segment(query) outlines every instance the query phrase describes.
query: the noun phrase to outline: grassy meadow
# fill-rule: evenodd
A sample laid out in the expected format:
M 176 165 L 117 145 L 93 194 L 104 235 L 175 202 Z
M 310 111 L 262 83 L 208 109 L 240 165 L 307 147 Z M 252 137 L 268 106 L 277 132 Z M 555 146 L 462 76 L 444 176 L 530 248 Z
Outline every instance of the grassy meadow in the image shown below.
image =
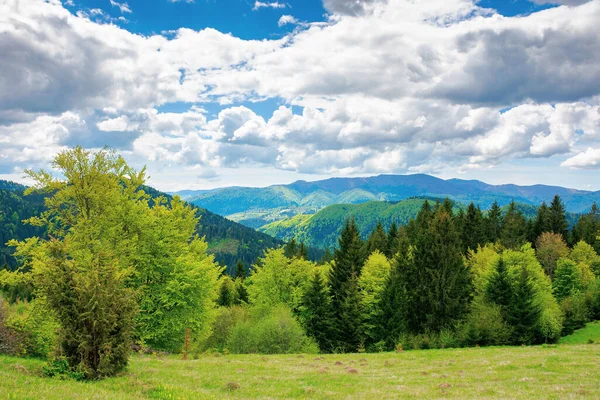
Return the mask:
M 251 355 L 203 355 L 196 359 L 184 361 L 177 357 L 134 356 L 127 371 L 114 378 L 91 382 L 82 382 L 41 377 L 42 360 L 0 357 L 0 398 L 7 399 L 213 399 L 282 398 L 337 399 L 356 398 L 377 399 L 412 398 L 600 398 L 600 344 L 579 345 L 555 345 L 531 347 L 505 347 L 410 351 L 399 353 L 324 355 L 283 355 L 273 356 Z

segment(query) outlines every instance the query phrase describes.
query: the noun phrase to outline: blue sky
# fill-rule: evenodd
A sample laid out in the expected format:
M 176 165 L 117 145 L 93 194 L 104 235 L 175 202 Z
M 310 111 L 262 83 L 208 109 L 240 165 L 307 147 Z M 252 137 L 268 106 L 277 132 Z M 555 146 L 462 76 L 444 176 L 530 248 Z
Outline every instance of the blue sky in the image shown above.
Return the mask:
M 549 184 L 600 190 L 597 176 L 600 159 L 600 0 L 519 0 L 179 0 L 9 0 L 0 4 L 0 68 L 6 77 L 0 83 L 0 178 L 22 181 L 25 168 L 48 168 L 54 154 L 76 144 L 93 150 L 107 145 L 116 148 L 136 167 L 148 166 L 151 184 L 162 190 L 198 189 L 237 185 L 260 186 L 336 176 L 364 176 L 385 173 L 427 173 L 446 178 L 478 179 L 492 183 Z

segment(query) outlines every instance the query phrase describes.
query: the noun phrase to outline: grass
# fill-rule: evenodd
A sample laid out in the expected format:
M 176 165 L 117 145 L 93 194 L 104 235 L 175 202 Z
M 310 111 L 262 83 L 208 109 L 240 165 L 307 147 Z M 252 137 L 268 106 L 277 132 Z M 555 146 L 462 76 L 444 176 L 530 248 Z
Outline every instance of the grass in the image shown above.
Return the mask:
M 158 358 L 147 356 L 133 356 L 128 371 L 117 377 L 96 382 L 82 382 L 45 378 L 40 375 L 41 360 L 0 357 L 0 398 L 7 399 L 236 399 L 260 398 L 264 399 L 285 398 L 330 399 L 368 398 L 384 399 L 421 397 L 426 398 L 600 398 L 600 344 L 588 345 L 427 350 L 398 353 L 331 355 L 324 356 L 296 355 L 263 356 L 257 355 L 202 356 L 196 360 L 183 361 L 173 356 Z
M 572 334 L 564 337 L 560 339 L 560 344 L 587 344 L 591 342 L 595 342 L 600 343 L 600 321 L 595 321 L 587 324 L 585 328 L 580 329 L 576 331 Z

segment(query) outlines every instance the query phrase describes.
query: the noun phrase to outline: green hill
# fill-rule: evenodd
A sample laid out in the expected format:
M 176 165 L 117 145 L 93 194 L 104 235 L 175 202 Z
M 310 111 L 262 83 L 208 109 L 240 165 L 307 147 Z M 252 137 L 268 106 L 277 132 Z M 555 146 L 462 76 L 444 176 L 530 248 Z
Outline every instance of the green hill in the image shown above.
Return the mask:
M 281 246 L 283 242 L 270 236 L 215 214 L 205 209 L 192 205 L 197 209 L 201 219 L 197 229 L 199 235 L 205 237 L 209 245 L 209 252 L 212 252 L 219 263 L 227 266 L 228 270 L 232 270 L 240 259 L 248 265 L 255 263 L 256 259 L 262 255 L 266 249 Z M 16 261 L 11 254 L 11 249 L 6 246 L 6 242 L 11 239 L 21 240 L 33 236 L 44 236 L 44 231 L 39 228 L 28 226 L 21 221 L 40 214 L 44 210 L 43 197 L 39 195 L 24 196 L 25 186 L 20 185 L 5 181 L 0 181 L 0 267 L 6 265 L 11 269 L 16 266 Z M 153 197 L 164 196 L 171 197 L 148 186 L 143 189 Z M 322 254 L 319 250 L 310 249 L 309 256 L 318 259 Z

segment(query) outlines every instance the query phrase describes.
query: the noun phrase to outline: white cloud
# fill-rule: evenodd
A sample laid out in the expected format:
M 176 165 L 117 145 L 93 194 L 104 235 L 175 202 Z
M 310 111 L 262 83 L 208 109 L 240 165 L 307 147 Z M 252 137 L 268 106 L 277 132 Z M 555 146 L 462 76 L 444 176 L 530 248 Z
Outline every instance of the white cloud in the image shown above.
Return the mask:
M 588 148 L 587 150 L 580 153 L 564 161 L 560 166 L 567 167 L 577 169 L 595 169 L 600 168 L 600 148 Z
M 267 8 L 282 9 L 287 7 L 287 4 L 278 1 L 270 2 L 255 1 L 254 5 L 253 10 L 258 10 L 262 8 Z
M 115 0 L 109 0 L 112 7 L 118 7 L 121 13 L 132 13 L 132 12 L 127 2 L 121 2 L 121 3 Z
M 581 6 L 552 9 L 517 18 L 507 18 L 481 8 L 472 0 L 326 2 L 331 15 L 326 23 L 306 24 L 287 14 L 281 17 L 278 24 L 297 24 L 302 28 L 278 40 L 245 40 L 209 28 L 200 31 L 184 28 L 163 35 L 141 36 L 93 18 L 102 16 L 99 11 L 89 10 L 82 17 L 74 16 L 57 3 L 23 0 L 18 13 L 6 3 L 0 4 L 0 68 L 5 79 L 0 79 L 0 143 L 11 143 L 3 153 L 0 168 L 43 161 L 56 150 L 79 143 L 91 148 L 112 145 L 143 161 L 170 168 L 183 168 L 207 179 L 215 176 L 220 168 L 263 165 L 303 173 L 362 173 L 485 169 L 518 158 L 544 158 L 576 154 L 561 165 L 568 167 L 583 166 L 588 149 L 600 148 L 600 26 L 600 0 L 595 0 Z M 185 113 L 157 112 L 159 106 L 175 102 L 198 104 L 213 102 L 224 106 L 215 117 L 196 105 Z M 239 105 L 242 100 L 278 99 L 283 105 L 272 114 L 257 115 L 250 102 Z M 285 8 L 285 2 L 256 2 L 255 7 Z
M 281 27 L 290 24 L 294 25 L 298 23 L 299 22 L 296 18 L 291 15 L 282 15 L 279 20 L 278 22 L 278 26 Z

